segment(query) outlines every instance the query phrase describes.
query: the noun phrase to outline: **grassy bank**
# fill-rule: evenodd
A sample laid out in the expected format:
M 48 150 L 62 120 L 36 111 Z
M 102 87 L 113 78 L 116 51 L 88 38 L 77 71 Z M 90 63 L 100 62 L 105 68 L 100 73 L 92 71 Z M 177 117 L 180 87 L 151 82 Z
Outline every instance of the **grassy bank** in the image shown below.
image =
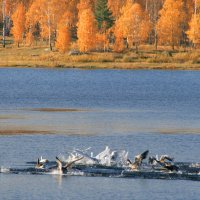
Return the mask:
M 0 47 L 0 67 L 40 67 L 55 68 L 53 67 L 62 68 L 72 68 L 95 69 L 101 68 L 116 69 L 165 69 L 196 70 L 200 70 L 200 50 L 193 50 L 183 51 L 185 50 L 173 51 L 173 52 L 168 49 L 160 47 L 157 51 L 153 50 L 153 47 L 149 46 L 142 46 L 138 54 L 133 51 L 129 51 L 122 53 L 94 53 L 79 55 L 75 55 L 61 54 L 55 51 L 51 53 L 45 46 L 37 47 L 23 47 L 19 48 L 11 46 L 4 49 Z

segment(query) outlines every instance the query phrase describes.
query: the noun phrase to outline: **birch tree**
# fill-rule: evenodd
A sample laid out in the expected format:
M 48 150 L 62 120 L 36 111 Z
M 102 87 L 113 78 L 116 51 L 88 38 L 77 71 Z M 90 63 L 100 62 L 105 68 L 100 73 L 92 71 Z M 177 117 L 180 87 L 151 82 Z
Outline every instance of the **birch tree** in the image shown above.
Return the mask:
M 194 45 L 194 47 L 200 46 L 200 1 L 198 0 L 194 0 L 194 12 L 192 16 L 191 20 L 189 24 L 189 31 L 188 29 L 187 34 L 190 40 Z
M 158 40 L 160 44 L 165 45 L 170 45 L 173 50 L 175 46 L 179 46 L 182 36 L 182 26 L 184 22 L 184 13 L 185 15 L 183 8 L 183 0 L 166 0 L 162 9 L 160 12 L 160 17 L 158 21 L 157 27 L 158 35 Z
M 40 30 L 41 37 L 48 40 L 48 45 L 50 50 L 52 50 L 52 39 L 53 41 L 56 35 L 57 26 L 60 20 L 64 13 L 67 9 L 67 5 L 65 0 L 60 0 L 59 3 L 55 0 L 35 0 L 28 11 L 27 16 L 28 16 L 27 25 L 28 28 L 28 25 L 30 30 L 37 22 L 38 24 L 39 22 L 41 31 Z
M 2 41 L 3 47 L 4 49 L 6 45 L 5 41 L 5 37 L 6 25 L 6 0 L 3 0 L 2 3 L 2 8 L 3 22 L 3 26 L 2 37 Z
M 18 48 L 19 46 L 19 45 L 23 40 L 23 38 L 25 30 L 25 9 L 22 3 L 19 3 L 16 9 L 16 10 L 12 16 L 13 24 L 12 32 L 13 34 L 14 40 L 17 44 Z
M 150 29 L 150 25 L 149 21 L 148 16 L 142 9 L 139 3 L 132 3 L 132 0 L 127 0 L 127 1 L 126 5 L 122 8 L 122 13 L 121 17 L 117 20 L 116 25 L 116 27 L 117 31 L 123 33 L 123 37 L 126 38 L 129 49 L 130 47 L 131 49 L 134 44 L 136 48 L 136 51 L 138 51 L 138 46 L 148 38 L 148 33 Z

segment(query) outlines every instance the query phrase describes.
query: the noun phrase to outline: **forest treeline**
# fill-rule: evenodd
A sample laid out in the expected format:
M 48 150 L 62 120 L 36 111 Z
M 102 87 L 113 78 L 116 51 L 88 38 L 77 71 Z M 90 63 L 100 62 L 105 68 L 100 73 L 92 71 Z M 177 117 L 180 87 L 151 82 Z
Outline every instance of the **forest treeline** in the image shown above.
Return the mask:
M 169 46 L 173 49 L 182 46 L 184 47 L 191 46 L 197 49 L 200 45 L 200 0 L 0 0 L 1 7 L 0 16 L 2 39 L 2 45 L 6 47 L 6 37 L 11 35 L 17 46 L 24 45 L 30 46 L 37 45 L 38 41 L 46 41 L 50 49 L 55 48 L 61 52 L 65 52 L 71 49 L 79 50 L 80 52 L 103 51 L 112 50 L 119 53 L 125 49 L 137 49 L 142 44 L 148 44 L 155 45 L 155 50 L 159 44 Z

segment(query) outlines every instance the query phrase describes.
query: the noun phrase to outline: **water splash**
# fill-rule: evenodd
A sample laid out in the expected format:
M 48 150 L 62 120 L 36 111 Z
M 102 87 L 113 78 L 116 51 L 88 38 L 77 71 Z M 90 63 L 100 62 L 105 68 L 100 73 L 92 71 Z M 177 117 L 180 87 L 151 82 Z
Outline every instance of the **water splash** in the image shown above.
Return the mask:
M 53 170 L 52 171 L 47 173 L 47 174 L 56 175 L 63 175 L 63 172 L 60 170 L 55 169 Z
M 1 173 L 9 173 L 10 172 L 10 168 L 6 168 L 2 166 L 1 165 L 0 172 Z

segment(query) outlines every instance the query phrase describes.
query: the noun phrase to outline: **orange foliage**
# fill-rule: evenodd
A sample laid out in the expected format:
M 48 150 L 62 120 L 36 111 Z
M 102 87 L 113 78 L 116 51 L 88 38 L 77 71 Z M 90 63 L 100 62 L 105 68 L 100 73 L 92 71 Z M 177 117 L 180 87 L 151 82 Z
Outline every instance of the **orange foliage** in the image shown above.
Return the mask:
M 59 4 L 57 1 L 58 0 L 35 0 L 31 6 L 30 7 L 27 13 L 27 20 L 26 25 L 27 27 L 32 26 L 38 22 L 40 24 L 41 28 L 41 34 L 42 38 L 46 38 L 46 40 L 49 36 L 49 34 L 52 34 L 52 31 L 57 29 L 57 25 L 64 13 L 67 9 L 67 6 L 65 0 L 59 0 Z
M 122 51 L 124 48 L 124 42 L 125 38 L 129 47 L 136 46 L 146 42 L 148 37 L 150 42 L 157 44 L 157 39 L 160 44 L 165 45 L 170 45 L 173 47 L 182 44 L 187 45 L 188 38 L 197 46 L 199 43 L 199 24 L 200 0 L 108 0 L 108 6 L 112 13 L 116 21 L 114 26 L 107 31 L 103 29 L 101 31 L 102 34 L 97 35 L 96 22 L 94 16 L 94 12 L 97 0 L 0 0 L 0 5 L 2 8 L 2 1 L 6 2 L 5 12 L 6 18 L 5 25 L 6 31 L 9 35 L 12 25 L 12 18 L 14 27 L 11 29 L 16 43 L 21 43 L 26 32 L 26 43 L 30 46 L 34 41 L 33 32 L 36 39 L 37 38 L 48 40 L 50 48 L 55 41 L 57 32 L 60 36 L 60 32 L 70 32 L 73 39 L 75 41 L 77 34 L 79 47 L 84 51 L 89 51 L 96 48 L 96 44 L 100 48 L 108 49 L 109 42 L 113 43 L 114 40 L 115 42 L 113 47 L 115 51 Z M 68 28 L 67 30 L 61 29 L 60 24 L 62 20 Z M 2 15 L 2 9 L 0 9 L 0 23 L 2 24 L 3 20 Z M 19 5 L 23 5 L 23 9 L 19 12 Z M 109 31 L 113 30 L 115 37 L 114 39 L 113 36 Z M 26 16 L 24 14 L 25 10 L 27 11 Z M 24 24 L 25 24 L 26 31 L 24 29 Z M 26 17 L 26 22 L 24 23 L 24 21 Z M 105 27 L 106 23 L 102 26 Z
M 68 11 L 66 12 L 70 13 L 70 18 L 67 19 L 70 19 L 70 23 L 71 25 L 69 26 L 76 26 L 78 19 L 78 13 L 77 6 L 80 0 L 66 0 L 66 2 L 67 8 L 65 12 Z
M 158 37 L 158 39 L 160 44 L 166 44 L 171 45 L 174 50 L 174 48 L 175 45 L 179 45 L 182 35 L 182 25 L 184 21 L 185 15 L 184 11 L 183 10 L 183 0 L 166 0 L 162 9 L 160 12 L 161 17 L 160 18 L 157 25 Z
M 5 0 L 6 4 L 6 16 L 11 16 L 14 12 L 16 9 L 18 5 L 18 4 L 22 3 L 24 6 L 26 10 L 28 7 L 29 7 L 33 0 Z
M 26 43 L 28 46 L 32 46 L 34 39 L 33 35 L 31 31 L 30 31 L 26 33 Z
M 59 21 L 61 20 L 64 13 L 66 12 L 67 8 L 66 0 L 59 0 L 59 4 L 57 0 L 34 0 L 27 13 L 27 17 L 26 26 L 27 29 L 34 29 L 37 23 L 38 25 L 39 23 L 40 31 L 40 35 L 42 39 L 44 39 L 48 40 L 49 49 L 52 50 L 52 40 L 55 40 L 55 35 Z
M 78 13 L 79 19 L 77 24 L 78 28 L 77 31 L 78 41 L 78 45 L 81 52 L 88 52 L 93 50 L 96 48 L 96 44 L 97 38 L 96 40 L 97 28 L 97 23 L 93 12 L 91 7 L 90 9 L 90 5 L 88 0 L 88 4 L 84 4 L 83 2 L 87 2 L 83 0 L 81 0 L 78 8 L 79 8 L 79 15 Z M 80 6 L 83 3 L 84 5 L 85 7 Z
M 61 23 L 60 22 L 57 33 L 56 47 L 61 53 L 65 53 L 69 48 L 70 44 L 71 41 L 69 28 L 65 25 L 67 24 Z
M 12 31 L 14 39 L 14 40 L 18 45 L 19 47 L 19 45 L 23 40 L 23 36 L 25 29 L 25 9 L 22 3 L 21 3 L 19 4 L 18 4 L 17 8 L 13 15 L 12 14 L 13 26 Z
M 190 28 L 188 32 L 187 33 L 189 38 L 193 43 L 196 46 L 200 45 L 200 13 L 195 15 L 193 15 L 191 20 L 189 24 L 190 26 Z
M 93 12 L 94 2 L 93 0 L 80 0 L 79 4 L 77 5 L 79 17 L 80 18 L 81 11 L 83 11 L 87 9 L 92 9 Z
M 26 27 L 28 30 L 31 26 L 32 29 L 34 25 L 35 24 L 39 21 L 40 17 L 39 18 L 40 14 L 39 16 L 40 10 L 38 8 L 39 4 L 38 6 L 39 1 L 34 1 L 29 8 L 29 9 L 26 14 Z
M 6 5 L 5 9 L 6 11 L 6 16 L 10 16 L 14 13 L 13 12 L 17 6 L 20 2 L 18 1 L 11 0 L 7 0 L 5 1 Z
M 115 37 L 114 50 L 116 52 L 122 52 L 123 51 L 125 47 L 124 46 L 124 41 L 123 32 L 120 30 L 116 28 L 114 32 L 115 33 Z
M 111 10 L 113 15 L 116 19 L 120 16 L 120 11 L 123 6 L 123 5 L 125 2 L 125 0 L 108 0 L 108 6 Z
M 130 47 L 134 44 L 137 47 L 148 38 L 148 33 L 150 30 L 150 23 L 147 14 L 142 10 L 141 6 L 137 3 L 132 3 L 132 1 L 131 0 L 127 0 L 127 1 L 126 5 L 122 8 L 122 14 L 120 18 L 116 21 L 116 27 L 117 33 L 115 34 L 116 38 L 119 38 L 118 34 L 119 35 L 123 34 L 123 37 L 127 38 L 127 42 Z

